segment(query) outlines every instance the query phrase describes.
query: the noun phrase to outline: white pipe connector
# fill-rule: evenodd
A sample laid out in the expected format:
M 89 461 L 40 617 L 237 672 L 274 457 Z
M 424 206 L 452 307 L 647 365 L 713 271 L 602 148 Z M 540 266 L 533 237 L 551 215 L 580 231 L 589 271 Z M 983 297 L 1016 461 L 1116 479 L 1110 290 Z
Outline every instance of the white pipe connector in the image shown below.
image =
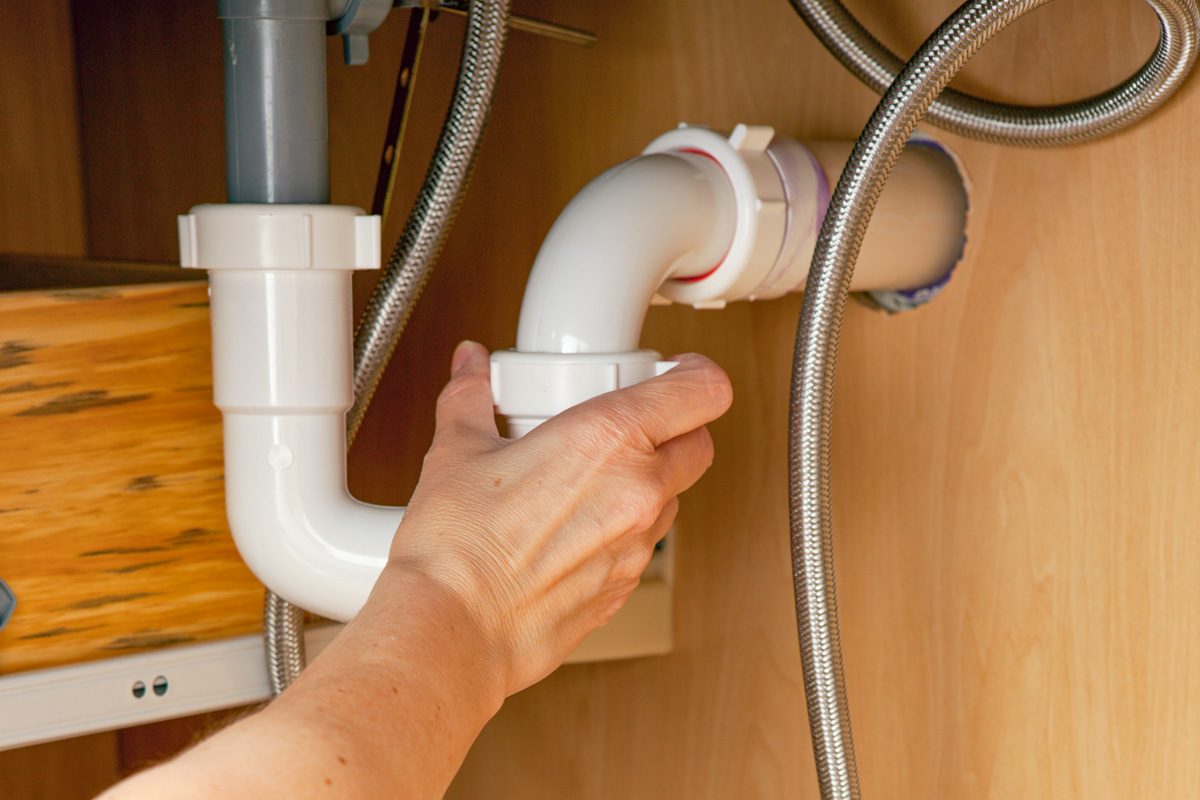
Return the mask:
M 522 305 L 516 348 L 492 356 L 492 381 L 499 412 L 508 418 L 511 432 L 522 433 L 589 396 L 637 382 L 663 369 L 655 352 L 638 349 L 645 314 L 651 304 L 676 302 L 700 308 L 722 308 L 729 301 L 772 299 L 803 288 L 830 194 L 829 176 L 848 158 L 853 143 L 819 143 L 808 147 L 775 135 L 771 128 L 739 125 L 728 138 L 704 128 L 681 127 L 658 138 L 639 156 L 602 174 L 579 193 L 555 222 L 535 260 Z M 929 301 L 947 281 L 965 246 L 967 203 L 966 180 L 954 155 L 930 140 L 918 137 L 899 161 L 864 242 L 851 289 L 867 293 L 886 308 L 899 309 Z
M 209 270 L 213 353 L 214 399 L 224 418 L 225 482 L 228 521 L 238 550 L 254 574 L 270 589 L 294 604 L 331 619 L 347 621 L 360 609 L 382 569 L 404 509 L 368 505 L 355 500 L 347 490 L 345 414 L 352 402 L 352 274 L 355 269 L 377 269 L 380 263 L 379 218 L 348 206 L 235 204 L 198 206 L 180 218 L 181 265 Z

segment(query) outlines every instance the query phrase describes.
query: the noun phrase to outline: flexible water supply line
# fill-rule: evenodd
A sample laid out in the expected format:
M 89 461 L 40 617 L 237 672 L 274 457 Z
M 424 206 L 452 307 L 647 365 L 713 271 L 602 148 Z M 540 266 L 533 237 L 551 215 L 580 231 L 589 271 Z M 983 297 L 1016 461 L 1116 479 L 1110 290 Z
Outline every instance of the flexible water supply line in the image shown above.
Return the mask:
M 266 651 L 268 680 L 272 696 L 282 693 L 299 675 L 307 664 L 304 617 L 304 610 L 267 588 L 264 595 L 264 639 Z
M 384 371 L 448 235 L 470 178 L 491 107 L 507 34 L 510 0 L 472 0 L 454 95 L 422 187 L 401 236 L 370 299 L 355 337 L 354 403 L 347 417 L 347 436 L 353 441 Z
M 1160 19 L 1161 33 L 1156 49 L 1142 67 L 1125 81 L 1092 97 L 1059 105 L 1031 106 L 1001 103 L 951 89 L 944 90 L 927 111 L 927 118 L 941 127 L 964 136 L 1006 145 L 1051 146 L 1079 143 L 1101 137 L 1128 126 L 1156 108 L 1171 95 L 1191 69 L 1197 18 L 1195 4 L 1186 0 L 1146 0 Z M 857 78 L 881 95 L 893 83 L 904 63 L 860 24 L 839 0 L 790 0 L 791 5 L 827 49 Z
M 833 562 L 830 463 L 832 406 L 837 346 L 849 284 L 858 252 L 876 201 L 911 132 L 945 86 L 979 48 L 1016 18 L 1051 0 L 973 0 L 964 4 L 928 38 L 887 90 L 862 133 L 838 183 L 823 224 L 809 272 L 796 337 L 789 416 L 789 502 L 796 608 L 811 731 L 821 796 L 827 800 L 851 800 L 860 796 L 843 674 L 837 618 Z M 983 138 L 1011 143 L 1040 144 L 1082 141 L 1126 126 L 1159 105 L 1189 71 L 1196 57 L 1198 14 L 1193 0 L 1148 0 L 1159 15 L 1163 31 L 1154 56 L 1137 76 L 1109 94 L 1071 106 L 1070 112 L 1052 122 L 1036 110 L 1006 107 L 1006 120 L 974 116 L 966 129 Z M 794 0 L 798 9 L 827 9 L 840 3 Z
M 355 336 L 354 361 L 354 403 L 347 417 L 347 442 L 354 440 L 367 408 L 449 232 L 473 168 L 490 111 L 507 35 L 510 0 L 471 0 L 459 70 L 451 103 L 424 182 L 401 236 L 372 295 Z M 264 606 L 264 627 L 269 683 L 275 696 L 292 684 L 305 666 L 303 611 L 267 589 Z

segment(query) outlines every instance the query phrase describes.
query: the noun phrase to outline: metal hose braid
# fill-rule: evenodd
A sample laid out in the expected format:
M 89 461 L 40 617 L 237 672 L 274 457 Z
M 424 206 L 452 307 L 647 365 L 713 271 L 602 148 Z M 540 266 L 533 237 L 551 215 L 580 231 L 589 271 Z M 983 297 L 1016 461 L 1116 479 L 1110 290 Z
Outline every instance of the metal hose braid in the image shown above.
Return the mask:
M 821 797 L 845 800 L 860 796 L 843 674 L 837 616 L 833 559 L 830 471 L 831 421 L 837 344 L 851 276 L 864 235 L 878 197 L 914 127 L 958 70 L 986 41 L 1018 17 L 1050 0 L 973 0 L 964 4 L 928 38 L 887 90 L 862 133 L 842 173 L 824 219 L 809 272 L 796 336 L 789 415 L 789 494 L 791 539 L 797 618 L 811 732 Z M 1140 104 L 1130 97 L 1127 109 L 1150 108 L 1164 100 L 1164 87 L 1176 87 L 1195 57 L 1196 8 L 1192 0 L 1150 0 L 1162 19 L 1163 34 L 1151 71 L 1141 84 L 1155 96 Z M 1085 104 L 1077 107 L 1069 124 L 1047 130 L 1040 116 L 1030 122 L 1037 135 L 1013 137 L 1020 142 L 1075 141 L 1118 124 L 1106 106 L 1095 108 Z M 1180 48 L 1164 54 L 1161 42 Z
M 506 37 L 510 0 L 471 0 L 466 37 L 453 99 L 421 190 L 401 236 L 372 295 L 355 336 L 354 402 L 347 419 L 348 438 L 353 441 L 388 361 L 404 329 L 448 234 L 471 174 L 490 111 Z
M 1197 4 L 1183 0 L 1146 0 L 1158 16 L 1162 28 L 1158 44 L 1148 61 L 1132 76 L 1107 91 L 1079 101 L 1057 105 L 1027 106 L 995 102 L 951 89 L 945 90 L 933 103 L 926 116 L 935 124 L 960 135 L 1007 145 L 1048 146 L 1077 143 L 1104 136 L 1128 126 L 1158 107 L 1175 89 L 1190 70 L 1196 56 Z M 838 0 L 790 0 L 791 4 L 821 42 L 849 71 L 877 92 L 883 93 L 893 82 L 903 62 L 864 28 Z
M 265 595 L 264 608 L 264 639 L 266 644 L 268 679 L 272 695 L 278 695 L 297 678 L 306 664 L 303 610 L 268 590 Z
M 347 416 L 347 440 L 352 443 L 380 380 L 450 230 L 469 179 L 489 115 L 507 35 L 510 0 L 471 0 L 458 76 L 451 103 L 424 182 L 398 242 L 373 293 L 356 332 L 354 351 L 354 404 Z M 305 665 L 302 611 L 268 590 L 265 605 L 265 635 L 270 684 L 273 694 L 279 694 L 291 684 Z

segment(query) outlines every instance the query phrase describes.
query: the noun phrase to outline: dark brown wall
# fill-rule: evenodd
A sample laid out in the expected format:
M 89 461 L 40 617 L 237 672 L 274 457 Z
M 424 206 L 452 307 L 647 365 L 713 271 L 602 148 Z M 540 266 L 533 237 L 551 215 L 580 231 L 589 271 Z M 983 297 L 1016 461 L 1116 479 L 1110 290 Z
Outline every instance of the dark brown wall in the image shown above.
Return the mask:
M 74 0 L 72 7 L 79 79 L 79 111 L 82 135 L 85 195 L 88 219 L 88 255 L 103 259 L 178 262 L 174 216 L 197 202 L 221 202 L 224 198 L 223 119 L 220 35 L 214 4 L 205 0 L 166 3 L 144 0 L 116 3 Z
M 85 224 L 76 97 L 75 61 L 72 49 L 70 15 L 66 0 L 48 0 L 31 4 L 8 2 L 0 6 L 7 19 L 0 27 L 0 252 L 64 256 L 85 255 Z

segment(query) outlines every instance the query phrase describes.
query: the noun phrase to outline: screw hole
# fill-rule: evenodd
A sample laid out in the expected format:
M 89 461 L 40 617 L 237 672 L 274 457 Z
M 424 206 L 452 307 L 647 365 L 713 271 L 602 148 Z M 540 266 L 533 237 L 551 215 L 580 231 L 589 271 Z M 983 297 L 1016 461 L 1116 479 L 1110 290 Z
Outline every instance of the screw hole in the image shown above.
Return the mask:
M 146 694 L 146 685 L 143 681 L 137 680 L 132 687 L 132 693 L 135 699 L 141 699 Z
M 155 695 L 160 697 L 165 695 L 168 691 L 169 685 L 168 681 L 165 677 L 160 675 L 155 678 L 152 685 L 152 688 Z

